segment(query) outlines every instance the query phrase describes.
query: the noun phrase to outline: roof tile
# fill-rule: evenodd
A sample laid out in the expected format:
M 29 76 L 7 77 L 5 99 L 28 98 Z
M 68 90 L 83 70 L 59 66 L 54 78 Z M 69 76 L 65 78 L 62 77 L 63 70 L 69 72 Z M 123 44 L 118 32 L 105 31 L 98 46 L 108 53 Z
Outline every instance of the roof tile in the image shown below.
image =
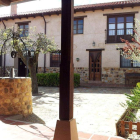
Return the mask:
M 118 1 L 114 2 L 102 3 L 92 4 L 84 5 L 76 6 L 75 5 L 74 10 L 78 10 L 76 11 L 83 9 L 85 10 L 90 9 L 95 9 L 95 10 L 100 8 L 104 8 L 104 9 L 113 6 L 111 7 L 121 6 L 125 6 L 133 4 L 140 4 L 140 0 L 129 0 L 125 1 Z M 53 13 L 57 12 L 61 12 L 61 8 L 54 8 L 56 9 L 51 9 L 39 10 L 26 12 L 22 13 L 18 13 L 17 15 L 4 15 L 0 16 L 2 19 L 2 17 L 4 18 L 20 16 L 29 15 L 41 14 L 46 13 L 50 14 Z

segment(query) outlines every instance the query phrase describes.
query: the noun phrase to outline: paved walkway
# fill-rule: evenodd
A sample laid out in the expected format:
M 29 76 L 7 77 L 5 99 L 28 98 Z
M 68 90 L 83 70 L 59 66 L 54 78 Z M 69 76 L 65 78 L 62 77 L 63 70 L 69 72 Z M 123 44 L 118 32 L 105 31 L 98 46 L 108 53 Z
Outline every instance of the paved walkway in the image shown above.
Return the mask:
M 76 119 L 78 130 L 79 140 L 119 140 L 115 137 L 116 131 L 115 124 L 124 111 L 124 109 L 119 104 L 120 102 L 124 102 L 126 98 L 123 93 L 129 93 L 129 89 L 106 88 L 76 88 L 74 92 L 74 116 Z M 41 124 L 35 124 L 22 122 L 16 122 L 12 120 L 6 120 L 6 118 L 1 116 L 0 119 L 0 139 L 5 140 L 26 140 L 24 139 L 31 140 L 51 140 L 53 139 L 55 124 L 56 126 L 56 120 L 58 120 L 59 100 L 59 89 L 57 88 L 43 87 L 39 87 L 39 90 L 42 95 L 33 97 L 33 109 L 35 114 L 41 119 L 45 121 L 45 125 Z
M 54 132 L 54 128 L 51 128 L 45 125 L 39 124 L 34 124 L 22 122 L 7 120 L 6 121 L 6 117 L 0 116 L 0 140 L 53 140 Z M 123 138 L 117 137 L 112 137 L 97 135 L 86 133 L 80 132 L 78 133 L 79 139 L 80 140 L 123 140 Z
M 124 108 L 121 107 L 120 102 L 124 102 L 126 98 L 125 97 L 124 93 L 128 93 L 131 91 L 128 89 L 108 88 L 76 88 L 74 92 L 74 118 L 76 118 L 77 126 L 79 131 L 90 133 L 105 135 L 109 135 L 115 136 L 116 134 L 116 129 L 115 124 L 120 117 L 124 111 Z M 39 90 L 44 93 L 42 96 L 39 96 L 33 97 L 33 101 L 34 113 L 40 117 L 41 119 L 45 121 L 48 126 L 50 126 L 55 127 L 56 123 L 56 119 L 57 121 L 59 117 L 59 89 L 57 88 L 50 88 L 40 87 Z

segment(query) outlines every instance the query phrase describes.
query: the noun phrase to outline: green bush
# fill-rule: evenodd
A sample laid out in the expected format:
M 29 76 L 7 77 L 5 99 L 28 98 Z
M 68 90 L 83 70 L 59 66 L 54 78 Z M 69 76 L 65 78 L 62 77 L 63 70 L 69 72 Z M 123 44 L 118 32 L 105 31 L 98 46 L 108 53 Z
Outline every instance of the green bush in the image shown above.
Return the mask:
M 140 109 L 140 83 L 138 83 L 137 82 L 136 87 L 133 87 L 135 88 L 131 90 L 131 94 L 125 94 L 127 98 L 126 103 L 121 103 L 122 106 L 126 108 L 127 108 L 128 113 L 129 111 L 129 116 L 127 116 L 128 119 L 134 121 L 136 118 L 135 114 L 133 112 L 139 109 Z
M 74 76 L 74 87 L 79 87 L 80 85 L 80 74 L 75 73 Z
M 140 83 L 139 81 L 136 85 L 137 88 L 140 88 Z
M 60 82 L 59 75 L 61 74 L 57 73 L 38 73 L 37 75 L 38 85 L 41 86 L 47 86 L 54 87 L 52 86 L 57 87 L 59 86 L 59 80 Z M 80 84 L 80 74 L 74 74 L 74 87 L 78 87 Z

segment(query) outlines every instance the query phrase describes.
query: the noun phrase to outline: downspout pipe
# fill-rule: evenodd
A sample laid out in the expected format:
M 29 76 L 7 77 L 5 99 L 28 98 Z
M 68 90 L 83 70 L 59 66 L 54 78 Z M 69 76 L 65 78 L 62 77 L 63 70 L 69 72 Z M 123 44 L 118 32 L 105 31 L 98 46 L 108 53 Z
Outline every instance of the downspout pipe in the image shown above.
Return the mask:
M 5 77 L 6 64 L 6 54 L 4 54 L 4 69 L 3 76 Z M 6 26 L 3 20 L 1 19 L 2 22 L 4 26 L 4 29 L 6 29 Z M 1 56 L 1 69 L 2 67 L 2 63 L 3 59 L 2 61 L 3 58 Z M 1 49 L 1 53 L 2 55 L 2 51 Z M 1 70 L 2 72 L 2 69 Z
M 45 27 L 44 28 L 44 32 L 46 36 L 46 33 L 47 23 L 45 18 L 43 14 L 42 15 L 42 16 L 44 20 Z M 46 71 L 46 54 L 44 54 L 44 74 Z

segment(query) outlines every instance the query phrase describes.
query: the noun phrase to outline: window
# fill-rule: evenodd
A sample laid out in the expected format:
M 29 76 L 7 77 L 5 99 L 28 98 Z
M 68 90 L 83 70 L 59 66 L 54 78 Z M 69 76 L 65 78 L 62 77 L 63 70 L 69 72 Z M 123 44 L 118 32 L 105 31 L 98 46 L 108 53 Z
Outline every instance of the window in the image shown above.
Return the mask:
M 74 34 L 83 34 L 83 17 L 82 19 L 76 18 L 78 19 L 74 19 L 74 29 L 73 27 Z
M 61 52 L 53 52 L 55 53 L 51 53 L 50 56 L 50 67 L 60 67 L 61 57 Z
M 108 36 L 107 41 L 109 43 L 121 43 L 121 42 L 120 38 L 123 38 L 128 40 L 131 41 L 132 36 L 130 35 L 133 35 L 133 31 L 134 19 L 134 15 L 126 15 L 124 16 L 108 17 L 108 29 L 107 38 Z
M 122 55 L 120 59 L 121 59 L 120 63 L 121 61 L 120 65 L 121 63 L 120 67 L 123 68 L 133 68 L 140 67 L 140 62 L 134 61 L 132 61 L 123 57 Z
M 22 28 L 22 31 L 20 35 L 20 37 L 27 37 L 28 35 L 29 30 L 29 26 L 28 23 L 22 23 L 18 25 L 21 30 Z

